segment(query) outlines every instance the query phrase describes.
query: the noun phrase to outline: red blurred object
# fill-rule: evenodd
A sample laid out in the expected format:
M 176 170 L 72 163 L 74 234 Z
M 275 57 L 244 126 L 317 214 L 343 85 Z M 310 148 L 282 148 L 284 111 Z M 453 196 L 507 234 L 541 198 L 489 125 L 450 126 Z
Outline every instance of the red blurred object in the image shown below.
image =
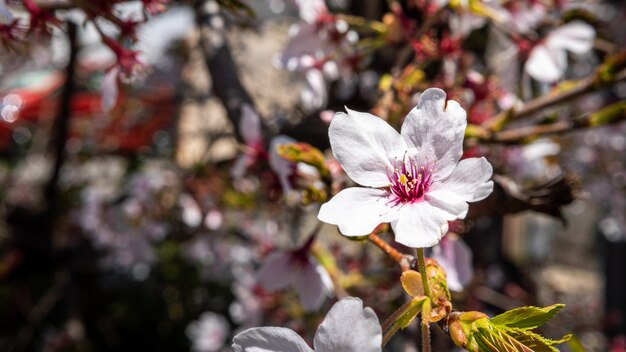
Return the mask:
M 154 146 L 157 133 L 170 132 L 176 113 L 174 85 L 152 84 L 136 89 L 121 89 L 115 106 L 108 114 L 102 111 L 100 87 L 103 71 L 80 72 L 77 78 L 77 89 L 72 98 L 72 110 L 69 145 L 91 151 L 122 153 L 148 151 Z M 64 82 L 64 76 L 61 72 L 48 70 L 20 73 L 6 79 L 0 87 L 0 151 L 8 153 L 15 144 L 14 132 L 22 133 L 38 128 L 46 128 L 50 126 L 52 118 L 56 117 L 59 94 Z

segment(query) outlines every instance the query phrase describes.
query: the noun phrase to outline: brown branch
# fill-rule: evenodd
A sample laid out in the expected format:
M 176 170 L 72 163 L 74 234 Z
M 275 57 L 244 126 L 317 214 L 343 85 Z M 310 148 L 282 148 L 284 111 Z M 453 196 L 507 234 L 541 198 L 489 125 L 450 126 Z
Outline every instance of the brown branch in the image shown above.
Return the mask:
M 588 77 L 578 82 L 576 85 L 569 89 L 552 95 L 545 95 L 527 102 L 521 108 L 503 111 L 498 114 L 484 123 L 482 127 L 489 131 L 497 130 L 505 121 L 510 121 L 522 118 L 540 111 L 544 109 L 567 101 L 578 97 L 594 90 L 594 77 Z
M 228 44 L 225 29 L 225 19 L 221 15 L 217 6 L 213 6 L 214 2 L 206 0 L 199 0 L 195 1 L 196 22 L 200 31 L 200 45 L 205 57 L 205 63 L 211 77 L 213 91 L 222 103 L 227 113 L 227 117 L 233 125 L 237 139 L 241 142 L 243 140 L 238 127 L 242 111 L 242 106 L 246 103 L 253 107 L 255 105 L 250 95 L 239 78 L 238 71 Z M 211 25 L 216 23 L 221 23 L 221 27 Z M 262 129 L 266 130 L 264 124 Z
M 70 279 L 69 274 L 65 272 L 58 272 L 54 283 L 31 310 L 26 318 L 26 323 L 18 332 L 9 351 L 22 351 L 27 350 L 35 335 L 37 329 L 57 305 L 65 295 L 66 290 Z
M 392 74 L 399 75 L 403 67 L 405 67 L 411 57 L 415 53 L 414 49 L 410 43 L 409 43 L 403 47 L 397 55 L 394 63 L 391 70 Z M 426 18 L 422 24 L 417 30 L 414 36 L 414 40 L 419 41 L 438 20 L 445 9 L 445 7 L 440 7 L 434 14 L 430 15 L 425 14 Z
M 401 253 L 386 242 L 382 239 L 375 233 L 371 233 L 368 237 L 369 240 L 376 245 L 385 253 L 397 262 L 400 266 L 403 271 L 409 270 L 414 260 L 413 256 L 406 254 Z
M 54 164 L 51 176 L 46 185 L 44 191 L 50 212 L 55 208 L 54 204 L 56 199 L 57 188 L 57 184 L 60 177 L 60 172 L 66 158 L 65 151 L 68 137 L 71 112 L 71 102 L 75 89 L 75 77 L 77 54 L 79 49 L 77 42 L 77 25 L 72 22 L 67 22 L 67 33 L 70 45 L 69 52 L 69 60 L 65 72 L 65 82 L 61 94 L 58 114 L 54 120 L 51 133 L 51 138 L 49 144 L 49 152 L 54 155 Z
M 466 220 L 474 220 L 482 216 L 501 216 L 507 214 L 513 214 L 528 210 L 539 212 L 555 217 L 564 221 L 561 208 L 575 200 L 580 190 L 580 181 L 572 174 L 567 174 L 561 175 L 543 184 L 527 188 L 522 187 L 511 179 L 502 175 L 494 174 L 493 178 L 494 184 L 494 190 L 486 199 L 471 204 Z
M 488 135 L 493 131 L 500 129 L 504 123 L 526 117 L 542 110 L 568 101 L 601 88 L 607 87 L 626 79 L 626 70 L 623 69 L 626 61 L 626 52 L 623 52 L 608 59 L 604 64 L 600 65 L 592 75 L 579 81 L 568 89 L 554 94 L 546 95 L 540 97 L 526 102 L 522 107 L 501 112 L 481 125 L 484 133 Z M 615 68 L 619 68 L 620 72 L 611 72 Z M 606 77 L 607 73 L 610 77 Z
M 605 125 L 618 123 L 626 120 L 626 102 L 621 102 L 612 104 L 598 111 L 572 120 L 555 122 L 551 124 L 522 127 L 498 132 L 495 133 L 488 139 L 484 141 L 488 143 L 497 143 L 512 144 L 521 142 L 526 138 L 544 135 L 559 134 L 591 127 L 597 127 Z

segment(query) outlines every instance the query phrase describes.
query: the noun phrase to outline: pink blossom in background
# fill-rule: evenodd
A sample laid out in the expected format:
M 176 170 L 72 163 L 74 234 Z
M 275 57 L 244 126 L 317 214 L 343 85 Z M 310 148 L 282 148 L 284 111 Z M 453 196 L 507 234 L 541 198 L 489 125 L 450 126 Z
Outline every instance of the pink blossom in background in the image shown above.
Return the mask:
M 469 284 L 473 277 L 473 272 L 472 253 L 470 248 L 455 234 L 450 232 L 442 239 L 440 243 L 432 248 L 432 256 L 442 267 L 445 271 L 448 288 L 453 291 L 460 292 Z
M 313 244 L 311 239 L 303 247 L 293 251 L 286 252 L 280 251 L 276 251 L 269 255 L 264 261 L 261 267 L 257 273 L 258 282 L 266 289 L 272 291 L 282 289 L 290 286 L 294 288 L 298 294 L 301 303 L 304 308 L 308 310 L 315 310 L 319 308 L 326 298 L 330 295 L 333 290 L 334 286 L 328 273 L 309 252 L 309 248 Z

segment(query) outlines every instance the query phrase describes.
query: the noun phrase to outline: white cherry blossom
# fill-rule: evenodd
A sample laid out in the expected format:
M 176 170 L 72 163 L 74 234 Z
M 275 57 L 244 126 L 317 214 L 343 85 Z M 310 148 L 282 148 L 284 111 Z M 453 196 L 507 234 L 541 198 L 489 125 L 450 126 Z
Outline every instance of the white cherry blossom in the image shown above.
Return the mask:
M 380 324 L 373 310 L 368 307 L 364 308 L 361 300 L 357 298 L 347 297 L 336 303 L 331 309 L 318 329 L 314 338 L 314 349 L 311 349 L 301 337 L 291 329 L 279 327 L 268 327 L 252 328 L 237 334 L 234 338 L 232 347 L 235 352 L 309 352 L 313 351 L 322 352 L 381 352 L 382 332 Z
M 331 122 L 329 134 L 333 154 L 343 167 L 350 178 L 364 187 L 352 187 L 341 191 L 321 207 L 318 218 L 322 221 L 339 226 L 340 232 L 347 236 L 363 236 L 369 234 L 380 223 L 390 223 L 395 233 L 396 241 L 410 247 L 430 247 L 438 243 L 448 229 L 448 221 L 465 218 L 468 210 L 468 203 L 484 199 L 493 190 L 493 182 L 489 180 L 492 174 L 492 167 L 485 158 L 472 158 L 461 160 L 464 134 L 467 122 L 465 110 L 455 101 L 446 101 L 446 95 L 441 89 L 431 88 L 423 92 L 416 107 L 406 117 L 400 134 L 383 120 L 371 114 L 358 112 L 347 109 L 348 113 L 337 113 Z
M 573 21 L 558 28 L 550 33 L 543 42 L 533 48 L 530 53 L 528 59 L 525 64 L 525 70 L 531 77 L 540 82 L 551 83 L 556 81 L 562 77 L 567 67 L 567 51 L 581 55 L 587 53 L 592 49 L 595 38 L 595 31 L 593 27 L 581 21 Z

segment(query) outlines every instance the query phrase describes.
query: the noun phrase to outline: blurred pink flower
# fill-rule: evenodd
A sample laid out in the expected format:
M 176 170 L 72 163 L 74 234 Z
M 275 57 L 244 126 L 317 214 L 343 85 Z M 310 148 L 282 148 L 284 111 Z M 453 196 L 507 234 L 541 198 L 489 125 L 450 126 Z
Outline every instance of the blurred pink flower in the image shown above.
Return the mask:
M 492 167 L 485 158 L 471 158 L 459 161 L 463 152 L 463 140 L 467 122 L 465 110 L 455 101 L 446 101 L 446 94 L 440 89 L 432 88 L 423 92 L 417 105 L 406 118 L 400 134 L 384 121 L 373 115 L 348 110 L 348 114 L 338 112 L 330 123 L 329 135 L 333 153 L 353 181 L 369 188 L 353 187 L 341 191 L 321 207 L 318 217 L 321 221 L 338 225 L 341 233 L 347 236 L 363 236 L 369 234 L 380 223 L 390 222 L 398 242 L 411 247 L 430 247 L 438 243 L 448 229 L 448 221 L 465 218 L 469 203 L 486 198 L 491 193 L 494 183 L 489 180 L 492 174 Z
M 297 292 L 303 307 L 308 310 L 314 310 L 318 309 L 334 288 L 332 281 L 328 273 L 309 252 L 310 248 L 313 243 L 314 237 L 311 237 L 303 247 L 290 252 L 278 251 L 274 252 L 267 257 L 257 274 L 258 281 L 264 288 L 271 291 L 285 288 L 291 285 Z
M 439 244 L 432 249 L 432 256 L 443 268 L 446 273 L 448 288 L 453 291 L 459 292 L 463 290 L 466 285 L 470 282 L 473 276 L 473 272 L 472 253 L 470 248 L 454 233 L 450 233 L 443 238 Z
M 295 172 L 295 164 L 283 158 L 278 154 L 277 149 L 278 146 L 284 144 L 296 143 L 296 140 L 290 137 L 283 135 L 278 135 L 270 141 L 268 161 L 271 169 L 277 176 L 281 186 L 284 195 L 289 194 L 293 189 L 293 187 L 290 178 Z
M 241 108 L 241 115 L 238 126 L 239 132 L 245 144 L 244 150 L 236 160 L 230 171 L 231 175 L 234 179 L 239 179 L 243 177 L 248 168 L 254 164 L 257 160 L 266 154 L 263 144 L 261 129 L 261 121 L 259 116 L 249 104 L 244 103 Z

